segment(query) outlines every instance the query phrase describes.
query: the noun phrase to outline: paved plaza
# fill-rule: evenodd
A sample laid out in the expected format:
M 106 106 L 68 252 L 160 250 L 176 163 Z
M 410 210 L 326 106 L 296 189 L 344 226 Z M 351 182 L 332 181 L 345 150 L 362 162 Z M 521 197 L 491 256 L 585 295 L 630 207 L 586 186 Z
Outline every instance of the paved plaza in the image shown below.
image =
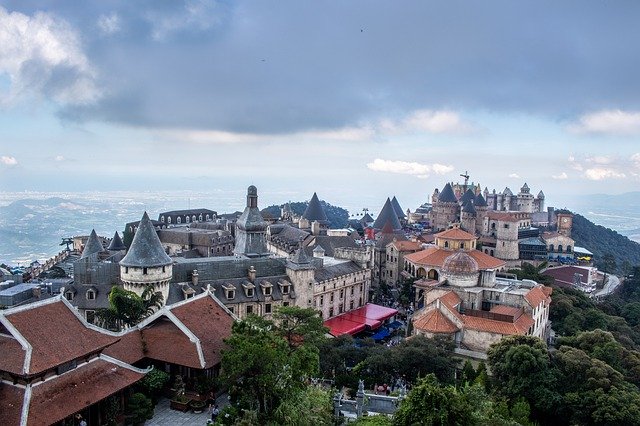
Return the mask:
M 204 426 L 210 418 L 210 416 L 207 411 L 199 414 L 195 414 L 191 411 L 185 412 L 170 409 L 170 403 L 169 399 L 163 398 L 156 405 L 153 418 L 145 423 L 146 426 L 164 426 L 168 425 L 175 426 Z M 229 404 L 226 395 L 223 395 L 216 400 L 220 409 Z

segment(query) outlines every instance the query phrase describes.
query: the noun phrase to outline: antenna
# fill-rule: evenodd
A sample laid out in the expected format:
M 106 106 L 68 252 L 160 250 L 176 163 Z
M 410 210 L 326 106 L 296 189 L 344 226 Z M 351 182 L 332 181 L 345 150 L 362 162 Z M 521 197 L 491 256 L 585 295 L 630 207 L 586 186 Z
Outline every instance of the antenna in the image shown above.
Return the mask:
M 468 184 L 469 178 L 468 170 L 467 172 L 466 170 L 464 174 L 460 174 L 460 176 L 465 178 L 464 184 L 465 192 L 466 192 Z

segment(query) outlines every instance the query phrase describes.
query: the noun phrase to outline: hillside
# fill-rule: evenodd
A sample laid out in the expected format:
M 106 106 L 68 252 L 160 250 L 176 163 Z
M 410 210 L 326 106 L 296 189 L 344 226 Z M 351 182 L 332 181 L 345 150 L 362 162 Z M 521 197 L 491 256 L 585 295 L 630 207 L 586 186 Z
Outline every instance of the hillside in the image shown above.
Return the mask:
M 581 215 L 574 213 L 572 235 L 576 245 L 586 248 L 595 254 L 596 261 L 596 265 L 600 268 L 604 269 L 606 258 L 612 256 L 615 260 L 617 272 L 628 272 L 629 267 L 640 265 L 640 245 L 615 231 L 600 225 L 596 225 Z
M 321 200 L 321 204 L 325 212 L 330 223 L 329 227 L 334 229 L 339 228 L 344 228 L 348 226 L 349 214 L 347 210 L 337 206 L 334 206 Z M 272 205 L 261 210 L 262 214 L 274 218 L 280 217 L 280 210 L 281 206 L 277 205 Z M 303 202 L 291 202 L 290 205 L 294 214 L 299 216 L 303 214 L 307 207 L 308 203 L 307 201 Z

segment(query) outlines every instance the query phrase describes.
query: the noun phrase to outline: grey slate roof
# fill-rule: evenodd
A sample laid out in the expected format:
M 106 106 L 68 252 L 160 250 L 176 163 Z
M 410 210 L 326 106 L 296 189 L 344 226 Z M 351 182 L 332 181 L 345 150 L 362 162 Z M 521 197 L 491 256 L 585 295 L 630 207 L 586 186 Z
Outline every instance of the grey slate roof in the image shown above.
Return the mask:
M 171 264 L 172 260 L 165 252 L 159 239 L 155 229 L 146 211 L 135 234 L 128 252 L 120 262 L 121 266 L 134 267 L 150 267 L 163 266 Z
M 126 250 L 126 247 L 122 241 L 117 231 L 116 231 L 112 240 L 108 248 L 109 251 L 117 251 Z
M 349 236 L 333 236 L 319 235 L 315 237 L 315 246 L 321 246 L 324 250 L 326 256 L 333 257 L 335 253 L 335 248 L 344 248 L 342 247 L 353 248 L 358 247 L 358 246 L 353 238 Z
M 315 270 L 315 278 L 316 282 L 320 282 L 328 280 L 342 276 L 360 271 L 363 269 L 353 261 L 349 261 L 335 265 L 325 267 Z
M 545 196 L 542 190 L 538 193 L 537 197 L 540 198 L 545 198 Z
M 325 212 L 315 191 L 302 217 L 310 221 L 317 221 L 323 224 L 328 224 L 328 220 Z
M 395 212 L 399 219 L 403 219 L 407 217 L 406 216 L 401 207 L 396 197 L 397 196 L 394 196 L 391 201 L 393 207 Z
M 476 213 L 476 211 L 472 202 L 473 201 L 467 200 L 465 204 L 464 204 L 462 208 L 462 212 L 463 212 L 475 215 Z
M 376 219 L 373 226 L 376 229 L 382 229 L 388 221 L 393 230 L 398 230 L 402 228 L 401 224 L 389 198 L 388 197 L 380 213 Z
M 468 189 L 462 196 L 459 201 L 463 206 L 469 201 L 473 201 L 475 198 L 475 194 L 472 189 Z
M 482 194 L 483 193 L 479 193 L 475 198 L 474 202 L 474 206 L 479 207 L 486 207 L 487 205 L 487 203 L 485 199 Z
M 374 219 L 367 213 L 366 213 L 361 220 L 362 223 L 366 224 L 374 222 Z
M 438 197 L 438 201 L 440 202 L 457 203 L 458 201 L 454 193 L 450 183 L 447 183 L 443 189 L 440 193 Z
M 81 256 L 81 260 L 87 257 L 104 251 L 104 249 L 95 231 L 94 228 L 91 232 Z

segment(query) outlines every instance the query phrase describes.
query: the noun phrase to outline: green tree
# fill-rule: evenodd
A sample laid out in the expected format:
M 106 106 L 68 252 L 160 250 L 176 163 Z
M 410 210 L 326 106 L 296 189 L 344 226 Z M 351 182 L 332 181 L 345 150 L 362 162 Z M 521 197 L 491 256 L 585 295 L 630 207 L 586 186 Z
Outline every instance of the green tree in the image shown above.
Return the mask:
M 316 386 L 305 386 L 302 390 L 290 392 L 274 411 L 271 421 L 276 425 L 316 425 L 320 426 L 333 424 L 333 406 L 331 393 L 328 391 Z
M 147 286 L 140 297 L 135 292 L 126 290 L 118 286 L 114 286 L 109 295 L 109 308 L 98 309 L 95 314 L 106 328 L 116 330 L 120 330 L 124 326 L 132 326 L 137 324 L 145 318 L 152 314 L 163 306 L 163 297 L 161 293 L 155 292 L 153 286 Z
M 274 315 L 275 325 L 275 329 L 288 343 L 291 351 L 303 344 L 318 346 L 324 341 L 329 330 L 323 325 L 323 321 L 318 312 L 310 308 L 302 308 L 294 306 L 284 306 L 277 309 Z
M 129 399 L 127 405 L 127 411 L 130 421 L 134 424 L 141 424 L 153 417 L 154 409 L 151 399 L 141 393 L 134 393 Z
M 310 344 L 302 344 L 292 347 L 272 321 L 256 316 L 250 316 L 244 320 L 234 324 L 231 337 L 226 340 L 228 348 L 223 351 L 221 377 L 228 387 L 233 398 L 241 407 L 256 411 L 262 420 L 268 420 L 286 397 L 286 396 L 304 389 L 308 378 L 318 373 L 319 359 L 318 348 Z
M 398 425 L 426 425 L 430 426 L 445 425 L 468 425 L 473 423 L 472 408 L 463 395 L 451 385 L 440 386 L 435 376 L 431 374 L 424 378 L 420 379 L 400 405 L 394 416 L 393 424 Z

